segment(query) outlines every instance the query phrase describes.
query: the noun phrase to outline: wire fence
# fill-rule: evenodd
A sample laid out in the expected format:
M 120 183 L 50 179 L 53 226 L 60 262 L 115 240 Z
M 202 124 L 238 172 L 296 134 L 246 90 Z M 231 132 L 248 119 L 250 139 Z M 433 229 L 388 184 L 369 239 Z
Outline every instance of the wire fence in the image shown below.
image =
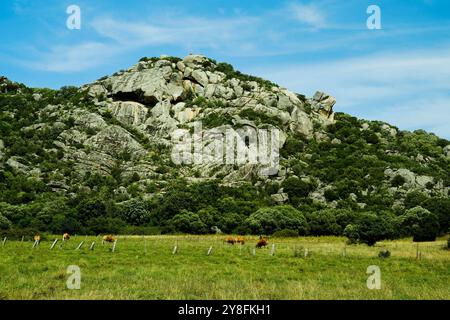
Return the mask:
M 28 247 L 34 250 L 46 250 L 54 252 L 65 250 L 99 252 L 107 251 L 117 254 L 129 252 L 149 254 L 161 250 L 173 255 L 182 255 L 187 252 L 191 254 L 198 254 L 207 256 L 235 254 L 256 256 L 256 255 L 308 257 L 315 255 L 337 256 L 359 258 L 378 256 L 381 251 L 389 251 L 391 257 L 406 258 L 414 258 L 418 260 L 430 257 L 435 258 L 450 258 L 450 250 L 447 250 L 447 240 L 440 240 L 435 242 L 417 243 L 402 241 L 382 241 L 371 247 L 359 244 L 349 246 L 344 239 L 311 238 L 281 239 L 274 238 L 269 240 L 268 245 L 264 248 L 258 249 L 254 248 L 259 237 L 245 237 L 245 244 L 228 244 L 225 236 L 162 235 L 150 236 L 129 236 L 121 235 L 116 237 L 112 243 L 105 243 L 100 236 L 85 236 L 77 235 L 68 240 L 50 236 L 47 241 L 31 241 L 27 239 L 20 241 L 10 241 L 6 238 L 0 239 L 2 248 L 8 247 L 11 242 L 19 249 Z

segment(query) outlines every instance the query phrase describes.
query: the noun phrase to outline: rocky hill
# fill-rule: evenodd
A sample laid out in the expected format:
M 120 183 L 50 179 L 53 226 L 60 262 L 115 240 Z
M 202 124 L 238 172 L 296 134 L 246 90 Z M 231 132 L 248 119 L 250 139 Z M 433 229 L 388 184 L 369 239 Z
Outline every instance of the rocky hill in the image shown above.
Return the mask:
M 449 229 L 450 142 L 424 131 L 406 132 L 384 122 L 361 120 L 332 110 L 336 102 L 330 95 L 320 92 L 309 98 L 280 87 L 268 81 L 235 71 L 232 66 L 198 55 L 190 55 L 182 60 L 174 57 L 143 58 L 132 67 L 78 88 L 64 87 L 59 90 L 29 88 L 0 77 L 0 229 L 29 228 L 58 232 L 66 230 L 90 233 L 111 232 L 150 232 L 154 230 L 208 233 L 214 227 L 229 232 L 265 232 L 269 230 L 253 228 L 252 219 L 265 208 L 287 208 L 301 212 L 309 225 L 305 232 L 316 234 L 341 234 L 351 221 L 349 212 L 361 212 L 379 215 L 383 212 L 397 218 L 416 206 L 425 207 L 438 217 L 441 233 Z M 239 151 L 233 151 L 236 160 L 242 152 L 249 158 L 255 151 L 248 139 L 255 135 L 260 139 L 267 132 L 277 132 L 276 145 L 271 144 L 276 162 L 269 165 L 250 161 L 236 162 L 213 158 L 213 146 L 230 147 L 222 140 L 226 131 L 242 142 Z M 173 160 L 174 147 L 181 148 L 188 160 L 180 163 Z M 329 212 L 332 218 L 314 218 L 314 212 Z M 320 228 L 320 223 L 332 224 L 334 228 Z M 335 219 L 346 210 L 344 222 Z M 272 230 L 289 229 L 289 224 Z M 187 135 L 194 140 L 183 140 Z

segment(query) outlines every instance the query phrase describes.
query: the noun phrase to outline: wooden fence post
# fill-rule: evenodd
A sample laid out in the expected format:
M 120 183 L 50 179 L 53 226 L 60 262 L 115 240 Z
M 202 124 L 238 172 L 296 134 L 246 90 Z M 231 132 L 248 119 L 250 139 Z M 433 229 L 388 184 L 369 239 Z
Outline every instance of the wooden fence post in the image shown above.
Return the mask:
M 419 249 L 419 243 L 417 243 L 416 246 L 416 260 L 421 260 L 421 253 Z
M 81 241 L 79 245 L 77 246 L 76 250 L 82 249 L 81 248 L 84 243 L 84 241 Z
M 54 247 L 58 241 L 58 239 L 55 239 L 52 244 L 50 248 L 50 250 L 53 250 Z
M 271 253 L 270 252 L 271 256 L 273 256 L 275 255 L 275 244 L 272 244 Z

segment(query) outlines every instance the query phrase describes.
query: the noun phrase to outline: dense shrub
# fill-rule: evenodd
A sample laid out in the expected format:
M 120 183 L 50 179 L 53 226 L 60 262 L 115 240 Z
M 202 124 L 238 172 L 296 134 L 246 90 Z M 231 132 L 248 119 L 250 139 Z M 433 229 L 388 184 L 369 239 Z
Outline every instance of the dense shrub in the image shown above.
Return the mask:
M 7 230 L 11 228 L 12 224 L 7 218 L 0 214 L 0 230 Z
M 450 228 L 450 199 L 446 198 L 431 198 L 426 200 L 422 203 L 422 207 L 437 215 L 439 221 L 440 229 L 440 234 L 445 234 Z
M 256 234 L 272 234 L 279 230 L 287 229 L 296 230 L 301 235 L 306 235 L 308 232 L 308 225 L 306 220 L 302 213 L 290 206 L 277 206 L 273 207 L 260 209 L 248 217 L 245 222 L 249 229 Z
M 91 218 L 87 223 L 87 228 L 83 231 L 88 234 L 96 235 L 101 234 L 117 234 L 122 233 L 122 231 L 126 225 L 124 221 L 119 218 L 110 217 L 106 216 Z
M 171 220 L 171 224 L 175 229 L 175 231 L 186 233 L 199 234 L 208 233 L 209 231 L 206 225 L 202 222 L 200 218 L 197 214 L 183 210 L 180 214 L 175 215 Z
M 154 226 L 127 226 L 123 228 L 121 232 L 124 234 L 129 235 L 160 235 L 162 230 L 158 227 Z
M 354 210 L 344 209 L 334 209 L 334 214 L 336 218 L 336 223 L 340 226 L 342 231 L 348 226 L 348 225 L 353 224 L 357 221 L 359 214 L 360 213 Z M 327 210 L 331 210 L 333 209 L 329 209 Z
M 260 86 L 270 89 L 277 86 L 277 85 L 267 80 L 257 77 L 245 74 L 244 74 L 239 71 L 234 70 L 233 66 L 227 63 L 226 63 L 220 62 L 222 63 L 217 63 L 215 67 L 215 71 L 219 71 L 224 73 L 228 79 L 236 78 L 242 81 L 253 81 L 257 82 Z
M 422 192 L 418 191 L 410 191 L 406 196 L 404 203 L 406 209 L 410 209 L 419 206 L 421 206 L 423 202 L 424 202 L 429 199 L 428 198 L 427 195 Z
M 295 155 L 302 152 L 304 148 L 304 144 L 299 138 L 291 137 L 289 136 L 286 140 L 286 141 L 283 147 L 280 151 L 280 153 L 283 157 L 287 158 L 290 156 Z
M 336 218 L 336 211 L 332 209 L 324 209 L 326 210 L 315 211 L 306 215 L 307 220 L 311 234 L 316 236 L 327 235 L 339 235 L 343 232 L 341 226 L 337 223 Z
M 298 237 L 299 235 L 298 231 L 290 229 L 283 229 L 277 231 L 272 234 L 273 237 L 284 238 L 294 237 Z
M 347 237 L 349 242 L 354 244 L 360 241 L 360 238 L 358 226 L 355 224 L 350 224 L 346 226 L 343 232 L 343 235 Z
M 283 123 L 281 119 L 275 116 L 270 116 L 266 114 L 261 112 L 257 112 L 252 109 L 243 109 L 239 114 L 240 117 L 251 121 L 254 121 L 256 125 L 265 124 L 270 124 L 277 127 L 282 127 Z M 292 141 L 289 141 L 288 144 L 292 143 Z
M 150 219 L 150 212 L 148 211 L 146 203 L 144 201 L 137 199 L 133 199 L 131 200 L 120 204 L 119 209 L 120 213 L 120 217 L 130 224 L 135 225 L 142 225 L 148 223 Z
M 89 199 L 84 199 L 78 204 L 76 209 L 77 213 L 77 218 L 82 224 L 86 224 L 88 220 L 106 215 L 106 208 L 104 202 L 100 199 L 93 199 L 87 198 Z
M 378 214 L 371 212 L 363 212 L 358 218 L 356 222 L 347 226 L 344 231 L 344 235 L 352 242 L 359 242 L 368 244 L 369 246 L 373 246 L 378 241 L 386 239 L 392 239 L 395 235 L 394 218 L 388 214 Z
M 307 196 L 313 189 L 311 184 L 300 179 L 296 177 L 290 177 L 283 181 L 282 186 L 284 188 L 284 192 L 285 192 L 289 195 L 290 199 L 303 198 Z
M 246 217 L 243 215 L 239 214 L 235 212 L 223 212 L 217 219 L 217 225 L 221 231 L 228 233 L 248 233 L 246 232 L 236 232 L 236 229 L 241 226 L 242 226 Z M 245 230 L 240 230 L 243 231 Z
M 81 230 L 81 225 L 74 216 L 62 214 L 57 214 L 52 217 L 52 221 L 50 225 L 49 226 L 48 230 L 55 234 L 62 234 L 68 232 L 66 233 L 72 234 L 79 233 Z
M 389 250 L 385 249 L 383 250 L 381 250 L 378 255 L 379 258 L 389 258 L 391 256 L 391 252 Z
M 421 207 L 416 207 L 406 211 L 406 212 L 401 218 L 401 225 L 402 231 L 409 235 L 413 235 L 413 241 L 418 242 L 435 241 L 440 229 L 438 217 L 434 214 L 427 210 Z

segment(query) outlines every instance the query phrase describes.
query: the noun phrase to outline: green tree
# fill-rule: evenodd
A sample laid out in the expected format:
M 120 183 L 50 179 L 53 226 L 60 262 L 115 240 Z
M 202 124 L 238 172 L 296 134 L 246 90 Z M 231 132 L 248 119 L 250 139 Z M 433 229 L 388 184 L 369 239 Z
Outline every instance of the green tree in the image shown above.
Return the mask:
M 52 217 L 52 220 L 50 226 L 49 224 L 49 229 L 52 233 L 59 234 L 66 233 L 73 234 L 81 231 L 81 226 L 79 222 L 75 219 L 75 217 L 62 214 L 56 214 L 56 215 Z
M 428 200 L 428 196 L 425 194 L 419 191 L 412 191 L 408 193 L 405 198 L 404 203 L 406 209 L 415 208 L 413 207 L 421 206 L 424 201 Z
M 368 244 L 369 246 L 373 246 L 378 241 L 388 239 L 392 239 L 395 235 L 395 230 L 394 217 L 388 214 L 376 214 L 372 212 L 363 212 L 358 218 L 356 222 L 347 226 L 344 231 L 344 235 L 352 242 L 359 242 Z
M 445 234 L 450 228 L 450 199 L 446 198 L 430 198 L 423 202 L 422 206 L 426 209 L 438 216 L 440 228 L 440 234 Z
M 200 234 L 208 233 L 208 227 L 203 223 L 198 214 L 197 214 L 184 210 L 182 212 L 176 215 L 171 219 L 170 223 L 174 226 L 177 231 L 185 233 Z
M 116 234 L 120 233 L 125 228 L 126 224 L 122 219 L 115 217 L 101 216 L 99 217 L 95 217 L 88 220 L 87 225 L 87 232 L 94 235 L 103 234 Z
M 401 217 L 401 226 L 402 230 L 408 234 L 413 236 L 413 241 L 418 242 L 435 241 L 440 229 L 438 217 L 426 209 L 419 206 L 414 208 L 407 210 L 405 214 Z
M 283 181 L 282 184 L 283 190 L 287 193 L 289 197 L 289 201 L 292 205 L 297 207 L 303 202 L 304 202 L 309 193 L 315 189 L 314 183 L 310 182 L 306 182 L 296 177 L 290 177 Z
M 78 204 L 76 209 L 77 219 L 84 225 L 86 225 L 87 221 L 93 218 L 97 218 L 106 215 L 106 207 L 104 203 L 101 199 L 93 198 L 87 198 L 89 199 L 84 199 Z
M 325 210 L 315 211 L 310 213 L 306 215 L 311 234 L 316 236 L 329 235 L 340 235 L 342 231 L 341 226 L 337 223 L 336 218 L 335 210 L 331 209 L 323 209 Z
M 119 209 L 120 213 L 120 217 L 127 222 L 133 225 L 141 225 L 149 222 L 151 216 L 146 204 L 144 201 L 137 199 L 133 199 L 120 204 Z
M 11 228 L 12 224 L 7 218 L 0 214 L 0 230 L 7 230 Z
M 302 213 L 291 206 L 274 206 L 276 207 L 262 208 L 260 209 L 248 217 L 245 222 L 249 229 L 255 234 L 271 234 L 279 230 L 287 229 L 296 230 L 301 235 L 307 235 L 309 228 L 306 219 Z

